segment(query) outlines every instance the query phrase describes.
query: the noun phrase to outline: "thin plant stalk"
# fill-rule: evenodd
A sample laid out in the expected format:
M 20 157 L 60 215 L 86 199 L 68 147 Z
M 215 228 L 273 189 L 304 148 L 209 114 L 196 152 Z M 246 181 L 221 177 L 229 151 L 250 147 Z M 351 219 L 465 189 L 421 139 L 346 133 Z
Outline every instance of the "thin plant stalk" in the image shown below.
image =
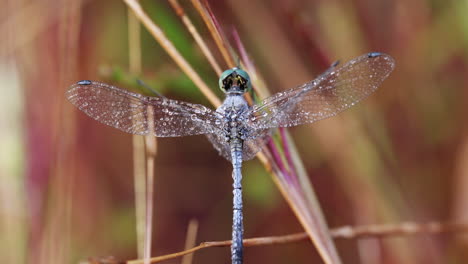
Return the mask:
M 156 141 L 154 136 L 149 136 L 145 138 L 147 154 L 147 171 L 146 194 L 146 220 L 145 231 L 144 256 L 145 264 L 150 263 L 151 253 L 152 238 L 153 214 L 153 210 L 154 202 L 153 204 L 154 184 L 154 167 L 155 153 L 150 155 L 156 148 Z
M 235 61 L 230 51 L 230 48 L 227 41 L 225 41 L 225 37 L 223 35 L 218 29 L 217 25 L 214 22 L 214 18 L 211 13 L 209 9 L 207 9 L 208 5 L 207 4 L 203 5 L 199 0 L 190 0 L 202 18 L 208 28 L 220 51 L 229 68 L 236 66 Z
M 198 222 L 195 218 L 189 221 L 186 238 L 184 250 L 188 250 L 191 248 L 195 247 L 196 240 L 198 228 Z M 182 259 L 181 264 L 191 264 L 193 259 L 193 253 L 189 253 L 189 254 L 184 255 Z
M 140 74 L 142 70 L 142 65 L 141 67 L 142 62 L 141 41 L 141 26 L 139 22 L 131 10 L 128 7 L 127 11 L 128 27 L 129 55 L 129 69 L 132 74 Z
M 147 173 L 146 178 L 146 219 L 144 252 L 144 256 L 145 264 L 149 264 L 151 256 L 152 233 L 153 219 L 153 212 L 154 178 L 154 163 L 157 152 L 157 143 L 156 138 L 153 133 L 149 133 L 145 138 L 146 154 Z M 147 110 L 148 116 L 148 127 L 149 131 L 154 131 L 154 109 L 149 105 Z
M 136 221 L 137 249 L 137 254 L 139 258 L 144 258 L 145 240 L 146 242 L 145 236 L 148 232 L 145 232 L 146 225 L 145 208 L 146 186 L 145 153 L 144 138 L 138 135 L 132 135 L 133 159 L 133 169 L 134 189 L 135 199 Z M 129 69 L 132 74 L 136 75 L 141 73 L 141 39 L 140 41 L 141 26 L 131 10 L 127 8 L 128 18 L 128 30 L 129 52 Z
M 186 14 L 182 7 L 177 0 L 168 0 L 178 16 L 179 16 L 189 32 L 190 32 L 192 36 L 209 62 L 212 67 L 217 75 L 221 75 L 222 71 L 219 65 L 215 59 L 213 55 L 203 39 L 189 18 Z
M 181 55 L 159 27 L 156 26 L 149 17 L 143 10 L 137 0 L 123 0 L 133 11 L 138 18 L 145 26 L 148 30 L 153 36 L 160 44 L 163 48 L 172 58 L 182 70 L 195 84 L 207 98 L 215 107 L 218 107 L 221 103 L 220 99 L 215 95 L 207 85 L 190 65 Z
M 404 222 L 397 224 L 367 225 L 359 226 L 346 226 L 330 229 L 330 235 L 335 239 L 363 239 L 375 237 L 390 237 L 405 236 L 435 234 L 448 233 L 464 233 L 468 232 L 468 223 L 446 222 L 430 222 L 424 223 Z M 308 240 L 310 236 L 305 232 L 297 233 L 279 236 L 258 237 L 254 238 L 244 239 L 244 246 L 248 247 L 259 246 L 294 243 Z M 171 254 L 155 257 L 151 259 L 151 263 L 155 263 L 187 255 L 202 249 L 214 247 L 227 247 L 231 245 L 231 240 L 219 241 L 203 242 L 198 246 L 179 252 Z M 128 264 L 141 264 L 144 260 L 133 260 L 125 262 Z
M 145 235 L 146 234 L 145 229 L 146 225 L 145 222 L 146 218 L 145 207 L 146 180 L 145 179 L 146 175 L 145 162 L 145 151 L 144 138 L 138 135 L 132 135 L 133 159 L 133 172 L 135 201 L 136 219 L 137 250 L 137 254 L 139 258 L 143 258 L 144 253 Z

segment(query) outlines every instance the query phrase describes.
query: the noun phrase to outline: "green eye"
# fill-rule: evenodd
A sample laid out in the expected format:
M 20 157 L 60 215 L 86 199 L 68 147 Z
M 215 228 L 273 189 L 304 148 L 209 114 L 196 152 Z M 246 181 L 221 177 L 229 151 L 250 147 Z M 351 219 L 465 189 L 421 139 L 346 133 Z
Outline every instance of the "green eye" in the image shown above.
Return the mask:
M 250 78 L 248 74 L 244 70 L 240 69 L 237 68 L 236 71 L 236 73 L 240 76 L 248 83 L 250 89 Z
M 228 92 L 230 90 L 233 80 L 237 83 L 242 85 L 245 91 L 244 92 L 251 88 L 250 78 L 248 74 L 243 70 L 239 68 L 235 67 L 236 68 L 229 69 L 223 72 L 220 77 L 219 80 L 219 85 L 220 89 L 224 92 Z

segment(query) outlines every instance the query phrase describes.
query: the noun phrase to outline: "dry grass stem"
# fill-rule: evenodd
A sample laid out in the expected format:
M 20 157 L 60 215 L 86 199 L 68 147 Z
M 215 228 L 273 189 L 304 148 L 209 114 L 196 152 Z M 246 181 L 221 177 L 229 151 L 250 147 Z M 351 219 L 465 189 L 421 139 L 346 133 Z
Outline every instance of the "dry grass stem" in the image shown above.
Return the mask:
M 330 234 L 335 238 L 341 238 L 348 239 L 370 237 L 402 236 L 422 234 L 454 233 L 463 233 L 468 232 L 468 223 L 463 223 L 449 222 L 445 223 L 437 222 L 420 223 L 410 222 L 405 222 L 397 224 L 376 225 L 356 226 L 347 226 L 331 229 Z
M 138 135 L 132 135 L 133 159 L 133 169 L 134 189 L 135 199 L 136 221 L 137 245 L 137 250 L 139 258 L 143 258 L 145 235 L 145 200 L 145 188 L 146 182 L 145 178 L 146 174 L 145 165 L 145 157 L 144 138 Z
M 203 5 L 200 0 L 190 0 L 195 7 L 199 13 L 203 20 L 207 26 L 220 51 L 228 66 L 229 69 L 236 66 L 235 60 L 230 52 L 230 48 L 227 41 L 225 41 L 225 37 L 223 35 L 217 28 L 213 21 L 212 17 L 209 11 L 204 7 L 208 7 L 207 4 Z
M 145 138 L 147 166 L 146 185 L 146 225 L 145 232 L 144 255 L 144 263 L 146 264 L 150 263 L 151 251 L 152 237 L 153 215 L 153 210 L 154 202 L 153 204 L 154 186 L 154 163 L 157 152 L 156 138 L 153 133 L 149 133 Z M 154 131 L 154 111 L 152 107 L 148 106 L 147 110 L 148 116 L 148 127 L 149 131 Z
M 221 103 L 220 99 L 214 94 L 206 84 L 189 64 L 181 55 L 176 49 L 172 43 L 165 35 L 161 29 L 153 23 L 151 19 L 148 16 L 142 9 L 138 1 L 134 0 L 124 0 L 125 3 L 132 9 L 136 16 L 142 23 L 152 35 L 160 44 L 163 48 L 171 57 L 177 64 L 188 76 L 215 107 L 219 106 Z
M 195 246 L 198 228 L 198 222 L 196 219 L 192 219 L 189 223 L 188 226 L 186 240 L 185 244 L 184 249 L 187 250 L 194 247 Z M 188 255 L 184 255 L 182 259 L 181 264 L 191 264 L 193 259 L 193 254 L 186 254 Z
M 144 138 L 138 135 L 132 135 L 133 159 L 133 170 L 134 188 L 135 200 L 136 222 L 137 248 L 137 254 L 139 258 L 144 258 L 146 227 L 146 184 L 145 151 Z M 129 53 L 129 70 L 132 74 L 137 75 L 141 73 L 141 39 L 140 41 L 141 27 L 139 22 L 131 10 L 128 7 L 127 11 L 128 17 L 128 31 Z
M 203 39 L 193 24 L 184 11 L 182 7 L 177 0 L 168 0 L 171 5 L 174 9 L 176 13 L 181 19 L 187 29 L 191 34 L 198 45 L 218 76 L 221 75 L 222 71 L 219 65 L 216 61 L 213 55 Z
M 405 222 L 398 224 L 372 225 L 360 226 L 347 226 L 331 229 L 329 234 L 335 239 L 359 239 L 373 237 L 410 236 L 409 235 L 425 234 L 454 233 L 463 233 L 468 232 L 468 223 L 445 223 L 435 222 L 421 223 Z M 308 234 L 304 232 L 280 236 L 273 236 L 252 238 L 243 240 L 244 246 L 248 247 L 253 246 L 262 246 L 278 244 L 283 244 L 310 240 Z M 231 240 L 222 241 L 204 242 L 197 246 L 187 250 L 162 256 L 151 258 L 151 263 L 155 263 L 183 256 L 205 248 L 216 247 L 227 247 L 231 245 Z M 142 264 L 143 260 L 133 260 L 125 262 L 128 264 Z
M 129 69 L 132 74 L 140 74 L 142 70 L 141 63 L 142 65 L 141 42 L 141 27 L 139 22 L 131 10 L 128 7 L 127 11 L 128 23 L 128 30 L 129 52 Z

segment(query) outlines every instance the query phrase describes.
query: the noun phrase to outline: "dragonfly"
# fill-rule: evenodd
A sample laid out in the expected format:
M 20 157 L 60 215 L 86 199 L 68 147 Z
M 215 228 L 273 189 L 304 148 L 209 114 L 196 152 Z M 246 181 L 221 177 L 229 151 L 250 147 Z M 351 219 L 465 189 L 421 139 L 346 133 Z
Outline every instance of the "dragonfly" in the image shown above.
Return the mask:
M 80 81 L 70 87 L 65 94 L 68 100 L 86 114 L 97 121 L 131 134 L 142 135 L 152 134 L 157 137 L 178 137 L 196 135 L 206 135 L 218 153 L 232 163 L 233 193 L 233 214 L 231 256 L 231 264 L 243 264 L 243 225 L 242 174 L 241 170 L 242 162 L 254 158 L 257 153 L 266 147 L 268 140 L 276 128 L 291 127 L 314 122 L 333 116 L 349 108 L 375 91 L 394 69 L 395 61 L 390 55 L 377 52 L 371 52 L 356 58 L 339 67 L 337 62 L 315 79 L 297 87 L 273 95 L 254 105 L 249 105 L 243 95 L 252 89 L 252 83 L 247 72 L 238 67 L 224 71 L 219 79 L 219 88 L 225 93 L 225 100 L 215 111 L 202 105 L 169 99 L 162 96 L 152 97 L 135 93 L 104 83 L 86 80 Z

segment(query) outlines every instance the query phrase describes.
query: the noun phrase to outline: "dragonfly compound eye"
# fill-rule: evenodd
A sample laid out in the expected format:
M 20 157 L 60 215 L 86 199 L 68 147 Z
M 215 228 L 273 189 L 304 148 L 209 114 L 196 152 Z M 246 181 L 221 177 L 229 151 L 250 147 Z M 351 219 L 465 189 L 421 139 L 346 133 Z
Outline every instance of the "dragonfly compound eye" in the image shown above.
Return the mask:
M 244 93 L 248 91 L 251 87 L 250 79 L 248 74 L 244 70 L 237 68 L 234 68 L 227 70 L 221 74 L 219 81 L 219 86 L 222 91 L 226 93 Z

